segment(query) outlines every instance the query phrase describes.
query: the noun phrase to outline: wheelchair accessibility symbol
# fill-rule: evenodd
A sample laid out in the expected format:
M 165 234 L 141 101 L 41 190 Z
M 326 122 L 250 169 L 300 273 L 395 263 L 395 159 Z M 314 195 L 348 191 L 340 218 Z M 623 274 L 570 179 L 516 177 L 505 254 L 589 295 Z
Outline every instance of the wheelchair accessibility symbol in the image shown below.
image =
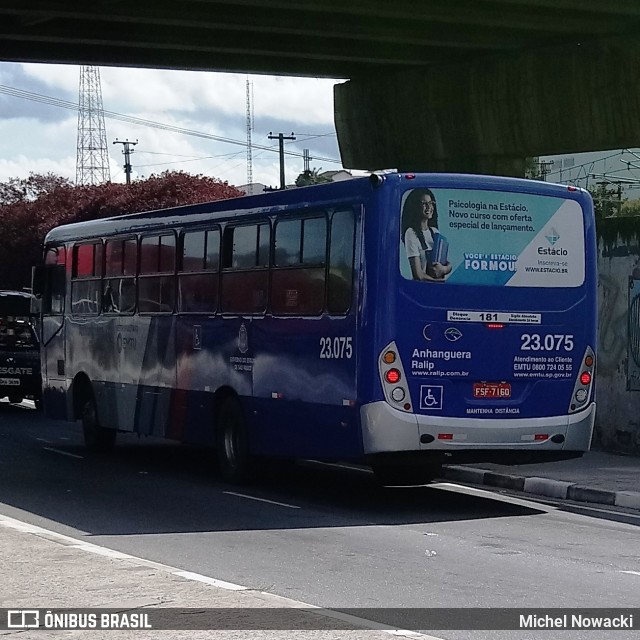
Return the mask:
M 443 387 L 434 385 L 421 385 L 420 390 L 420 409 L 437 410 L 442 410 Z

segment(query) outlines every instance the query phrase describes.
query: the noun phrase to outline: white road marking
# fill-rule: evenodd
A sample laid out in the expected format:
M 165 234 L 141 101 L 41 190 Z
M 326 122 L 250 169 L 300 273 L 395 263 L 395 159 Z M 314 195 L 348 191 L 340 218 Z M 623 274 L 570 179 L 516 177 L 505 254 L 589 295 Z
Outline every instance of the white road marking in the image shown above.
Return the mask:
M 252 500 L 259 501 L 276 505 L 294 509 L 300 509 L 300 506 L 292 505 L 285 503 L 274 501 L 245 494 L 227 491 L 223 491 L 224 494 L 240 497 Z
M 43 449 L 49 451 L 70 457 L 78 459 L 84 459 L 84 456 L 68 452 L 51 447 L 43 447 Z
M 333 463 L 314 460 L 304 460 L 307 462 L 317 465 L 325 466 L 343 469 L 357 471 L 368 474 L 373 474 L 372 469 L 365 467 L 360 466 L 346 463 Z
M 0 514 L 0 526 L 26 533 L 33 534 L 78 550 L 98 555 L 132 562 L 140 566 L 151 567 L 168 572 L 175 576 L 204 583 L 227 590 L 257 592 L 249 588 L 194 573 L 113 550 L 90 543 L 6 516 Z M 378 630 L 396 637 L 419 638 L 423 640 L 445 640 L 441 638 L 409 630 L 392 628 L 384 624 L 336 611 L 319 607 L 266 592 L 260 592 L 260 594 L 268 598 L 270 603 L 285 607 L 309 609 L 321 616 L 345 621 L 362 628 L 373 630 Z
M 37 442 L 38 441 L 47 444 L 52 444 L 52 442 L 51 441 L 44 438 L 35 438 Z
M 247 590 L 247 587 L 209 577 L 201 574 L 187 571 L 175 571 L 173 574 L 187 579 L 207 584 L 231 591 L 240 591 Z
M 636 571 L 621 571 L 621 573 L 636 575 L 640 576 L 640 572 Z

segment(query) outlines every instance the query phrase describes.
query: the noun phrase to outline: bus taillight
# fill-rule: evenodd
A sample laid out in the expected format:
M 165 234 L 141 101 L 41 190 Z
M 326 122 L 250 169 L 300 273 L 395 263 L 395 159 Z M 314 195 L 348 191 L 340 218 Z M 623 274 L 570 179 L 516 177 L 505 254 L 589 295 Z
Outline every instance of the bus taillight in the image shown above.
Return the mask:
M 412 409 L 412 401 L 407 379 L 405 375 L 401 357 L 396 346 L 395 342 L 391 342 L 381 351 L 378 357 L 378 363 L 380 379 L 386 401 L 393 407 L 401 411 L 410 412 Z
M 397 369 L 394 368 L 387 371 L 385 375 L 386 380 L 391 384 L 395 384 L 399 382 L 401 378 L 401 372 Z
M 384 353 L 383 359 L 386 364 L 393 364 L 396 360 L 396 354 L 394 351 L 390 350 Z
M 575 382 L 572 396 L 569 407 L 569 413 L 574 413 L 584 409 L 592 393 L 595 371 L 595 354 L 593 349 L 588 346 L 582 358 L 582 366 Z

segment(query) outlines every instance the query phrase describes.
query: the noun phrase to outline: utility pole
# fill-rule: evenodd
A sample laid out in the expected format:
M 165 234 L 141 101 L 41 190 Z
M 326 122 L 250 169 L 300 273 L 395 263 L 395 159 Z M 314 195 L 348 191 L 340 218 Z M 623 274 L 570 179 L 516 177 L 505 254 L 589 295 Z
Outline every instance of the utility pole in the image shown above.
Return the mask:
M 123 153 L 125 156 L 125 160 L 124 169 L 126 177 L 126 184 L 129 185 L 131 181 L 130 177 L 132 168 L 130 162 L 130 157 L 135 151 L 129 147 L 138 144 L 138 140 L 131 142 L 127 140 L 123 141 L 116 139 L 112 144 L 123 144 Z
M 546 177 L 554 163 L 553 159 L 550 161 L 543 161 L 539 162 L 540 173 L 542 180 L 542 181 L 546 181 Z
M 311 159 L 310 154 L 310 150 L 308 149 L 303 149 L 303 170 L 305 173 L 309 171 L 310 171 L 310 161 Z
M 269 133 L 268 139 L 278 139 L 279 143 L 280 172 L 280 189 L 283 190 L 285 189 L 285 178 L 284 155 L 284 140 L 297 140 L 292 132 L 290 136 L 285 136 L 282 132 L 275 135 L 271 132 Z

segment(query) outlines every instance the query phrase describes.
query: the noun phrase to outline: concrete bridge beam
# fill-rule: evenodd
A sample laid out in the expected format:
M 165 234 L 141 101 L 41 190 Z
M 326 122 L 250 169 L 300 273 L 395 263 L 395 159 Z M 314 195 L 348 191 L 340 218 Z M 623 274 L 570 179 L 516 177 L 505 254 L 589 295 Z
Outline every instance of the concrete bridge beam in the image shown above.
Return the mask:
M 640 43 L 618 39 L 614 41 L 581 42 L 570 47 L 517 53 L 425 70 L 409 70 L 370 79 L 355 79 L 335 86 L 335 121 L 343 164 L 346 168 L 367 169 L 396 168 L 400 170 L 469 172 L 520 176 L 524 174 L 525 157 L 640 146 Z

